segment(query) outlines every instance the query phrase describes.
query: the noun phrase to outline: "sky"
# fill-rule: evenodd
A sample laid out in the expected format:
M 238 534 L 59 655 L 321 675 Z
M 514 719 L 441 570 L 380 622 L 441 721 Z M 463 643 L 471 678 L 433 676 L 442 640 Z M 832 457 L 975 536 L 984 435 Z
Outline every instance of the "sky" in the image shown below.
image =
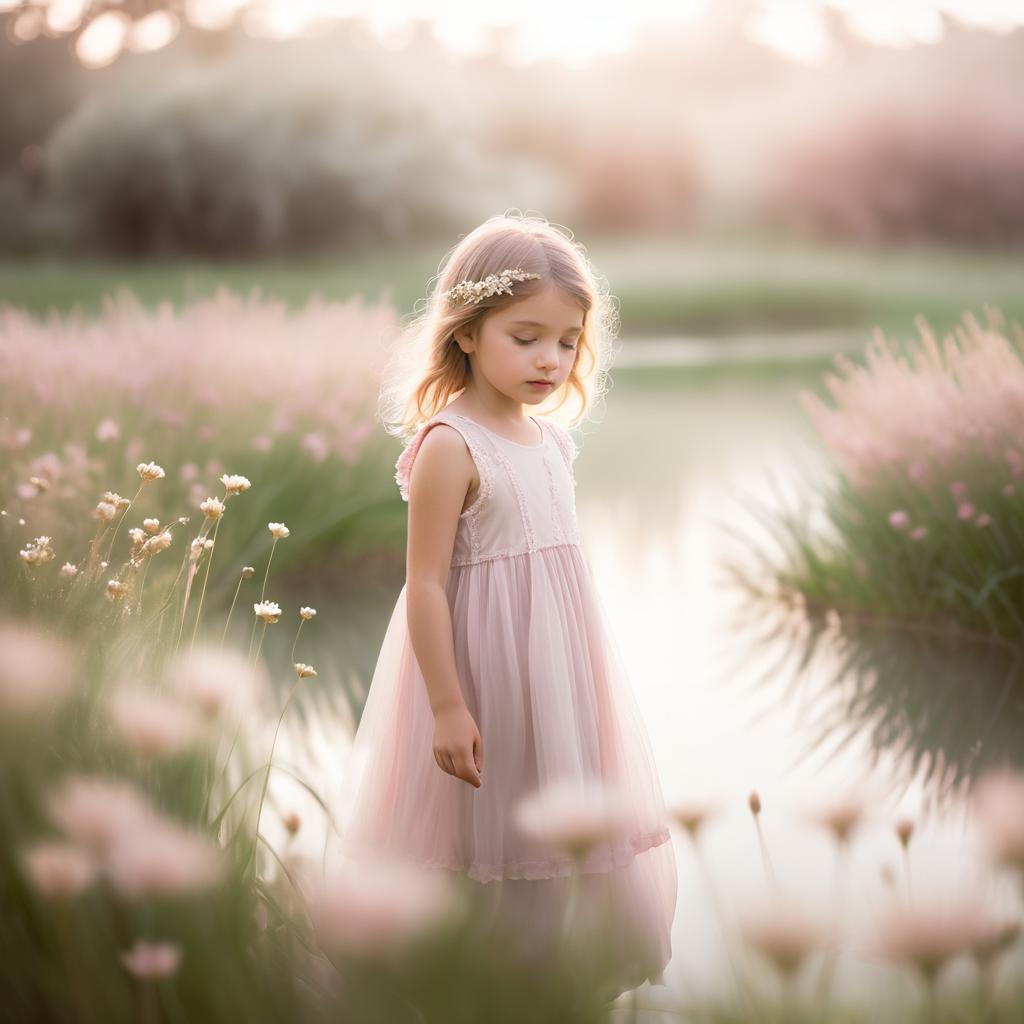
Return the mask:
M 185 0 L 186 17 L 195 25 L 216 29 L 239 17 L 251 35 L 282 37 L 313 33 L 336 17 L 362 17 L 382 45 L 399 49 L 408 39 L 414 20 L 429 20 L 436 38 L 456 53 L 473 54 L 486 49 L 488 29 L 501 26 L 512 33 L 505 59 L 525 66 L 547 58 L 580 67 L 629 49 L 639 29 L 660 23 L 692 24 L 696 31 L 726 5 L 710 0 L 640 0 L 606 5 L 592 0 L 519 0 L 497 3 L 486 0 Z M 967 26 L 1008 33 L 1024 23 L 1024 0 L 754 0 L 742 28 L 751 39 L 798 63 L 825 64 L 833 52 L 821 11 L 827 7 L 843 13 L 851 32 L 876 45 L 895 47 L 938 44 L 945 35 L 944 15 Z M 133 23 L 122 10 L 112 9 L 91 21 L 77 36 L 76 48 L 83 63 L 97 68 L 114 61 L 123 49 L 145 52 L 166 45 L 178 33 L 178 18 L 167 12 L 156 12 Z M 12 35 L 27 40 L 42 32 L 56 33 L 77 31 L 88 0 L 55 0 L 31 9 L 25 0 L 0 0 L 0 10 L 24 9 L 14 20 Z

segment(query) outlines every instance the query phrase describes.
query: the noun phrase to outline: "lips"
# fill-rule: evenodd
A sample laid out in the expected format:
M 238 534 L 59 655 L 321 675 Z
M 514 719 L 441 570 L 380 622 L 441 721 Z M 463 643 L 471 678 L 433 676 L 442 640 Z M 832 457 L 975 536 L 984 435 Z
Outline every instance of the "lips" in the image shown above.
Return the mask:
M 552 385 L 555 382 L 548 380 L 532 380 L 527 383 L 536 384 Z

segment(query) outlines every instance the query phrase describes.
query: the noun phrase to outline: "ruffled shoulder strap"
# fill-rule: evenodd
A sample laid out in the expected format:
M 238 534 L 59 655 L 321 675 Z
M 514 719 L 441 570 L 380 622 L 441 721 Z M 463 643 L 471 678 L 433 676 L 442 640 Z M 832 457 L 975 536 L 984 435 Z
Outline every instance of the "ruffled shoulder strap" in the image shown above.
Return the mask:
M 465 441 L 476 466 L 480 481 L 480 492 L 473 506 L 474 510 L 478 509 L 490 492 L 492 476 L 489 459 L 477 433 L 473 428 L 472 421 L 456 413 L 442 409 L 429 420 L 424 422 L 399 456 L 395 465 L 395 480 L 398 485 L 402 499 L 408 503 L 409 497 L 409 486 L 412 466 L 420 446 L 427 432 L 438 423 L 446 423 L 459 431 Z
M 551 431 L 568 468 L 572 471 L 572 466 L 578 454 L 578 448 L 572 436 L 567 429 L 552 420 L 544 419 L 545 423 Z

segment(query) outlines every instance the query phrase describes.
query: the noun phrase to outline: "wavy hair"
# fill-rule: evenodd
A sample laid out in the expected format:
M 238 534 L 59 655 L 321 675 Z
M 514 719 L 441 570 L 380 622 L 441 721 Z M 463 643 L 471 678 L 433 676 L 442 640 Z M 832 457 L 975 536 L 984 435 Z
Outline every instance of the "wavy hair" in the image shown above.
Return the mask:
M 389 433 L 408 441 L 422 425 L 464 390 L 470 370 L 469 358 L 454 340 L 454 332 L 463 327 L 474 333 L 490 314 L 553 284 L 566 292 L 585 312 L 573 367 L 564 384 L 537 409 L 539 415 L 556 415 L 567 426 L 577 425 L 605 392 L 619 324 L 617 304 L 595 272 L 583 247 L 573 240 L 572 233 L 541 218 L 512 212 L 491 217 L 462 238 L 444 257 L 438 271 L 424 305 L 401 330 L 384 371 L 379 403 L 379 417 Z M 508 268 L 517 268 L 540 275 L 538 279 L 514 283 L 514 294 L 498 294 L 452 308 L 441 296 L 448 289 L 465 280 L 479 280 Z

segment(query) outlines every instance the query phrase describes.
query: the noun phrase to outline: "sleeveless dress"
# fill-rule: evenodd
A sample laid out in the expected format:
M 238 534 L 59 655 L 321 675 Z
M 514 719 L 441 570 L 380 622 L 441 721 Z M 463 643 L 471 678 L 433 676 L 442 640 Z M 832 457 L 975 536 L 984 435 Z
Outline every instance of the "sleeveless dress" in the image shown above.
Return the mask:
M 592 925 L 608 924 L 620 938 L 620 992 L 647 981 L 664 984 L 662 971 L 671 956 L 670 932 L 677 894 L 677 872 L 664 803 L 648 736 L 584 560 L 576 518 L 573 465 L 577 450 L 569 431 L 552 421 L 534 416 L 544 440 L 529 446 L 506 438 L 448 407 L 423 424 L 396 461 L 396 477 L 402 498 L 407 501 L 411 468 L 426 432 L 443 422 L 460 433 L 479 472 L 479 494 L 460 515 L 446 584 L 459 685 L 481 736 L 483 770 L 479 789 L 439 769 L 432 755 L 434 718 L 408 633 L 405 586 L 399 594 L 382 645 L 344 774 L 341 850 L 356 858 L 380 851 L 463 874 L 498 891 L 505 916 L 556 934 L 563 925 L 572 862 L 567 854 L 519 832 L 512 814 L 517 801 L 548 783 L 607 783 L 626 795 L 631 817 L 620 839 L 595 846 L 583 862 L 572 907 Z

